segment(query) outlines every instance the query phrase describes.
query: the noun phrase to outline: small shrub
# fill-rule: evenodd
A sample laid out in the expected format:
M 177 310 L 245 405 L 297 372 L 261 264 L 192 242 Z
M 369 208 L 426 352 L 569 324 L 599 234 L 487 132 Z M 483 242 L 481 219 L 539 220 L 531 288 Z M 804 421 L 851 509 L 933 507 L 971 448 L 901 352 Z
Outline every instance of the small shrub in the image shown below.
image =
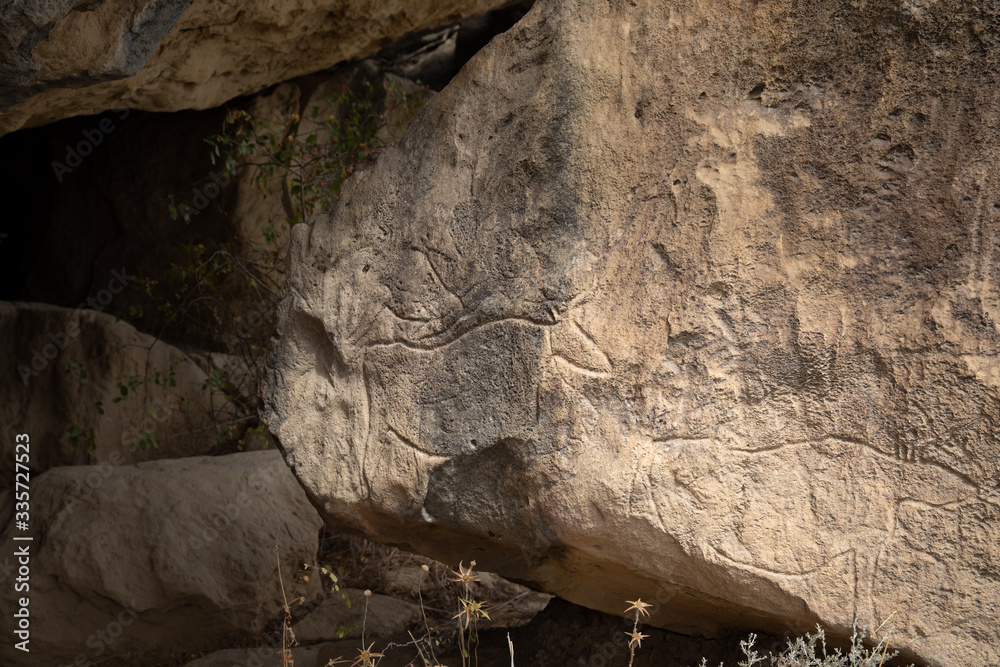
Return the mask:
M 753 648 L 757 638 L 755 634 L 750 634 L 747 640 L 740 642 L 740 646 L 745 658 L 738 663 L 739 667 L 754 667 L 758 665 L 767 665 L 771 667 L 883 667 L 886 661 L 891 660 L 898 655 L 898 651 L 888 652 L 888 643 L 892 629 L 871 648 L 865 647 L 866 629 L 858 626 L 857 617 L 854 623 L 850 647 L 847 654 L 836 648 L 831 650 L 827 647 L 825 632 L 819 624 L 815 633 L 808 633 L 794 639 L 787 649 L 777 655 L 760 656 Z M 703 658 L 698 667 L 707 667 L 707 661 Z

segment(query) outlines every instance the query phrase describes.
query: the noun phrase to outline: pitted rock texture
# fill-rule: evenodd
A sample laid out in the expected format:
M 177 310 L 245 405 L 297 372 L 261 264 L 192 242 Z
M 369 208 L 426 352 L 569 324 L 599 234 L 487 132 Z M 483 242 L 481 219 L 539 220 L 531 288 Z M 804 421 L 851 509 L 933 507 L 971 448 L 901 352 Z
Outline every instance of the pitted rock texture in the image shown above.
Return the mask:
M 24 0 L 4 9 L 0 24 L 0 134 L 72 116 L 92 114 L 114 108 L 134 108 L 152 111 L 211 108 L 231 99 L 304 74 L 320 71 L 337 63 L 370 55 L 406 34 L 456 22 L 506 4 L 503 0 L 448 0 L 444 2 L 411 2 L 375 0 L 322 0 L 223 2 L 212 0 L 59 0 L 51 2 Z
M 615 614 L 637 595 L 656 602 L 652 622 L 681 631 L 711 634 L 726 626 L 806 630 L 816 622 L 846 634 L 855 616 L 872 629 L 896 611 L 892 641 L 910 657 L 938 666 L 1000 663 L 1000 446 L 1000 310 L 998 8 L 961 2 L 761 3 L 540 1 L 514 29 L 492 41 L 416 118 L 405 140 L 353 177 L 332 215 L 293 236 L 293 262 L 263 395 L 266 419 L 294 471 L 329 522 L 451 562 L 476 557 L 481 567 Z

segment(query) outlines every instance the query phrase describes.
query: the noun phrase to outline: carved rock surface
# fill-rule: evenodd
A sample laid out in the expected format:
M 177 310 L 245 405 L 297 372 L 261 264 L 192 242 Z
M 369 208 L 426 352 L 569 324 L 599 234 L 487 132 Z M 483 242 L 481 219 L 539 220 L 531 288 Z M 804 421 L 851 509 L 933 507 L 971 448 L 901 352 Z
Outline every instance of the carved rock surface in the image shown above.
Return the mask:
M 530 582 L 575 602 L 618 614 L 636 595 L 655 602 L 654 624 L 709 635 L 724 626 L 803 630 L 817 622 L 846 634 L 856 613 L 871 629 L 898 610 L 892 640 L 910 656 L 938 666 L 1000 663 L 1000 446 L 1000 315 L 999 30 L 997 7 L 960 2 L 762 2 L 540 0 L 523 20 L 476 56 L 449 86 L 422 109 L 403 142 L 353 177 L 333 214 L 293 236 L 293 262 L 263 397 L 267 421 L 300 481 L 329 521 L 449 562 L 475 557 L 483 569 Z
M 281 615 L 282 596 L 275 545 L 280 549 L 281 574 L 288 597 L 318 595 L 318 583 L 308 584 L 296 579 L 295 572 L 317 555 L 321 520 L 275 450 L 214 457 L 194 457 L 119 466 L 63 466 L 36 477 L 31 487 L 31 542 L 11 542 L 12 535 L 24 535 L 9 524 L 3 535 L 4 543 L 30 547 L 30 654 L 21 653 L 5 640 L 0 652 L 4 664 L 47 667 L 59 664 L 80 664 L 126 653 L 160 653 L 160 660 L 139 661 L 135 664 L 158 664 L 164 654 L 215 647 L 228 638 L 262 631 L 267 623 Z M 4 609 L 17 609 L 13 580 L 2 588 Z M 7 637 L 14 637 L 16 619 L 5 613 L 1 627 Z
M 59 0 L 55 1 L 25 0 L 5 9 L 0 30 L 0 134 L 66 117 L 125 107 L 156 111 L 211 108 L 240 95 L 256 92 L 272 84 L 374 53 L 402 35 L 462 20 L 506 4 L 501 0 L 453 0 L 429 2 L 370 0 L 319 0 L 227 2 L 212 0 Z

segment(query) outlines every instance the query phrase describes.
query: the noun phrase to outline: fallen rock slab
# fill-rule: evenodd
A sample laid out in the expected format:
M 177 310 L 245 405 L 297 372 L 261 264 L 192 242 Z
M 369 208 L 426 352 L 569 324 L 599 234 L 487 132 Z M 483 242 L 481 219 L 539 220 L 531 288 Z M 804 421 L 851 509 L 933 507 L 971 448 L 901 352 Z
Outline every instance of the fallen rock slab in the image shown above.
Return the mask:
M 288 598 L 318 595 L 317 585 L 296 580 L 296 571 L 316 557 L 321 521 L 277 451 L 272 450 L 217 457 L 195 457 L 119 466 L 105 470 L 97 466 L 59 466 L 34 479 L 31 488 L 31 530 L 18 532 L 12 524 L 4 531 L 4 543 L 28 546 L 30 556 L 30 605 L 30 655 L 17 651 L 9 640 L 0 647 L 0 659 L 6 664 L 51 666 L 81 660 L 81 664 L 129 652 L 170 656 L 171 652 L 201 650 L 246 633 L 260 633 L 266 624 L 281 614 L 282 598 L 278 564 Z M 16 618 L 6 613 L 0 625 L 5 637 L 14 637 Z M 16 609 L 14 586 L 3 586 L 4 609 Z M 100 478 L 102 483 L 82 495 L 80 479 Z M 14 534 L 34 536 L 31 542 L 11 542 Z

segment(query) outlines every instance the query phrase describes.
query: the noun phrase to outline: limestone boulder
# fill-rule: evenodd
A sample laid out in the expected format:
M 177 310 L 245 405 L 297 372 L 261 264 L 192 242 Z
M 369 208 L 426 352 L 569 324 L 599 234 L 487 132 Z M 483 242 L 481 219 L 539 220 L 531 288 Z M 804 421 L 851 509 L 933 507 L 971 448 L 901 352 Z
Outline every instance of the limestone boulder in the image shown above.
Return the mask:
M 373 137 L 381 146 L 400 141 L 416 110 L 436 93 L 410 80 L 395 76 L 373 59 L 341 67 L 331 73 L 324 73 L 283 84 L 265 94 L 254 96 L 246 110 L 258 127 L 272 128 L 304 145 L 313 142 L 329 145 L 331 133 L 330 123 L 350 122 L 357 124 L 358 120 L 348 119 L 355 109 L 342 102 L 341 96 L 346 95 L 353 101 L 370 105 L 368 122 L 374 122 L 378 128 Z M 271 180 L 266 188 L 258 186 L 258 171 L 244 167 L 234 178 L 235 201 L 232 212 L 232 228 L 241 241 L 240 255 L 255 260 L 276 251 L 283 257 L 287 257 L 288 221 L 301 213 L 300 200 L 291 193 L 293 175 Z M 328 172 L 314 177 L 311 182 L 317 187 L 327 185 L 327 179 L 336 176 L 339 169 L 329 168 Z M 274 285 L 280 285 L 284 278 L 280 263 L 277 268 L 263 271 Z M 258 295 L 248 295 L 244 313 L 262 310 Z M 267 315 L 273 314 L 275 298 L 267 306 Z M 277 238 L 264 233 L 265 228 L 277 232 Z M 334 154 L 328 154 L 328 161 L 336 162 Z
M 72 116 L 123 108 L 163 111 L 209 108 L 276 83 L 374 53 L 403 35 L 455 22 L 507 4 L 504 0 L 448 0 L 444 2 L 417 2 L 362 0 L 300 0 L 278 3 L 268 0 L 236 3 L 205 0 L 132 0 L 60 0 L 56 2 L 30 1 L 15 3 L 5 12 L 0 53 L 0 134 Z
M 207 454 L 217 447 L 216 424 L 230 418 L 229 405 L 219 391 L 205 385 L 208 376 L 202 368 L 181 350 L 144 333 L 106 313 L 86 307 L 73 309 L 34 303 L 0 302 L 0 337 L 5 381 L 0 409 L 3 435 L 1 474 L 13 477 L 18 434 L 25 434 L 29 443 L 28 464 L 35 475 L 56 466 L 102 463 L 112 466 L 149 460 Z M 104 311 L 121 295 L 133 290 L 127 266 L 106 275 L 105 288 L 94 292 L 93 304 Z
M 214 647 L 243 633 L 258 633 L 281 613 L 282 596 L 278 566 L 289 600 L 304 595 L 310 600 L 318 594 L 317 581 L 308 584 L 296 578 L 296 571 L 316 557 L 321 520 L 276 450 L 213 457 L 195 457 L 117 466 L 66 466 L 52 469 L 32 480 L 30 529 L 24 532 L 7 525 L 3 542 L 30 550 L 30 589 L 18 595 L 12 586 L 3 586 L 4 609 L 16 609 L 14 600 L 22 594 L 30 599 L 30 654 L 18 652 L 8 640 L 0 650 L 4 664 L 51 666 L 80 660 L 80 664 L 130 652 L 170 657 L 170 653 Z M 16 637 L 13 614 L 5 614 L 1 625 L 6 637 Z M 31 542 L 11 542 L 12 535 L 33 535 Z M 91 488 L 86 480 L 97 477 L 101 482 Z
M 294 235 L 290 273 L 262 395 L 265 417 L 299 479 L 328 522 L 453 563 L 474 557 L 482 568 L 541 587 L 583 605 L 619 614 L 637 596 L 656 603 L 652 623 L 703 636 L 734 626 L 776 630 L 820 624 L 847 635 L 855 615 L 871 629 L 896 612 L 892 640 L 910 658 L 938 666 L 999 663 L 1000 526 L 1000 189 L 997 8 L 961 2 L 762 2 L 541 0 L 512 30 L 498 37 L 419 113 L 405 139 L 353 179 L 333 213 Z

